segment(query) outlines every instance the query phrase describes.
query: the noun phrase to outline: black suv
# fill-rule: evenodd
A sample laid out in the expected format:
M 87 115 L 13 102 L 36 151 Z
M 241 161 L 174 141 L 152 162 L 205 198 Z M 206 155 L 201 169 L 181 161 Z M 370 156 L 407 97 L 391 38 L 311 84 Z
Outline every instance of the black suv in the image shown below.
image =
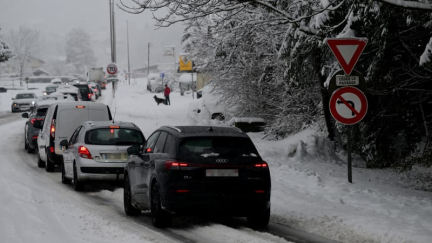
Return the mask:
M 187 215 L 203 215 L 203 214 L 246 217 L 250 226 L 257 228 L 266 227 L 269 221 L 270 213 L 270 205 L 271 183 L 268 164 L 262 160 L 250 138 L 239 129 L 230 127 L 179 126 L 174 127 L 165 126 L 158 129 L 149 137 L 144 146 L 133 146 L 128 149 L 130 156 L 125 168 L 124 183 L 124 208 L 127 215 L 138 215 L 143 210 L 150 210 L 153 224 L 157 227 L 169 226 L 172 214 Z
M 80 83 L 72 85 L 78 88 L 80 92 L 82 101 L 92 101 L 92 98 L 93 92 L 87 83 Z

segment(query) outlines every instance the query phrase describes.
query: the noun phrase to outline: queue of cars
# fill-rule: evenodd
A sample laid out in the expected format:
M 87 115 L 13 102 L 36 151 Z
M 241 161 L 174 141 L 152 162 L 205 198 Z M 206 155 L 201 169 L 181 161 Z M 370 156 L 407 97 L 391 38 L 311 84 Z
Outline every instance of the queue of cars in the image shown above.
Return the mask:
M 139 127 L 130 122 L 114 121 L 108 106 L 100 103 L 60 99 L 38 102 L 30 113 L 24 113 L 23 117 L 27 118 L 25 133 L 25 147 L 28 152 L 38 152 L 38 167 L 45 167 L 47 172 L 53 172 L 56 165 L 60 167 L 62 184 L 71 184 L 76 191 L 81 191 L 95 182 L 122 183 L 123 189 L 124 212 L 130 216 L 137 216 L 144 210 L 149 210 L 152 223 L 157 227 L 169 226 L 173 217 L 177 215 L 210 215 L 246 217 L 250 226 L 256 228 L 266 227 L 270 217 L 270 206 L 271 184 L 269 166 L 261 157 L 248 135 L 234 127 L 190 126 L 163 126 L 156 130 L 146 139 Z

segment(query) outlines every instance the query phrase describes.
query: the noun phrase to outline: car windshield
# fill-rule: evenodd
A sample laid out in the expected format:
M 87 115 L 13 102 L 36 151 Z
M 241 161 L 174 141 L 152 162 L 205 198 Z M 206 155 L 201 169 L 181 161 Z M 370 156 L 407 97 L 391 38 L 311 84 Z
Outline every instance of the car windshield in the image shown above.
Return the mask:
M 183 140 L 180 144 L 179 155 L 181 158 L 196 157 L 208 158 L 209 157 L 258 157 L 258 153 L 256 149 L 251 140 L 247 138 L 235 137 L 207 137 L 205 138 L 191 138 Z
M 55 92 L 56 90 L 56 88 L 54 87 L 46 87 L 46 91 L 51 92 Z
M 28 99 L 35 98 L 34 95 L 35 94 L 17 94 L 16 97 L 16 99 Z
M 86 133 L 85 140 L 85 144 L 104 145 L 127 145 L 144 144 L 144 138 L 143 134 L 139 131 L 131 129 L 121 128 L 101 128 L 97 129 L 91 130 Z

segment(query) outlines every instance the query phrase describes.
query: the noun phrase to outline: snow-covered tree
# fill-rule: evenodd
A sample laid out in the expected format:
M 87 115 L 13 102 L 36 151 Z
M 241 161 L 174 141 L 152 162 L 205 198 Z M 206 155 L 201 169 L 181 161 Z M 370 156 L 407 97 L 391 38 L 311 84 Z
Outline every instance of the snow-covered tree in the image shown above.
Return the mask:
M 87 68 L 94 67 L 96 60 L 91 44 L 91 40 L 88 33 L 81 29 L 73 29 L 67 34 L 66 41 L 66 62 L 72 64 L 75 68 L 77 73 L 84 73 Z
M 8 60 L 13 57 L 13 54 L 6 42 L 0 39 L 0 63 Z
M 14 53 L 16 58 L 18 62 L 18 68 L 21 82 L 24 78 L 24 76 L 26 73 L 27 66 L 26 65 L 30 57 L 31 53 L 36 51 L 39 44 L 39 32 L 35 29 L 25 26 L 21 26 L 16 30 L 12 30 L 10 34 L 12 44 Z
M 345 133 L 347 126 L 336 126 L 329 112 L 329 94 L 327 89 L 328 80 L 340 67 L 325 43 L 325 38 L 344 37 L 365 37 L 370 40 L 356 67 L 367 79 L 369 106 L 368 116 L 359 124 L 352 126 L 355 143 L 354 150 L 364 158 L 370 167 L 381 167 L 421 161 L 431 163 L 432 153 L 431 137 L 432 121 L 432 82 L 432 75 L 430 63 L 431 15 L 422 11 L 371 0 L 360 2 L 351 0 L 339 1 L 312 0 L 300 1 L 273 0 L 219 1 L 149 0 L 135 2 L 136 6 L 122 5 L 127 11 L 136 13 L 147 9 L 156 10 L 165 6 L 169 9 L 166 16 L 155 16 L 158 26 L 167 26 L 180 21 L 185 21 L 188 27 L 184 39 L 186 49 L 200 70 L 210 76 L 229 104 L 236 105 L 236 114 L 264 116 L 269 122 L 268 132 L 282 135 L 295 131 L 314 121 L 324 121 L 330 138 L 343 141 L 341 134 Z

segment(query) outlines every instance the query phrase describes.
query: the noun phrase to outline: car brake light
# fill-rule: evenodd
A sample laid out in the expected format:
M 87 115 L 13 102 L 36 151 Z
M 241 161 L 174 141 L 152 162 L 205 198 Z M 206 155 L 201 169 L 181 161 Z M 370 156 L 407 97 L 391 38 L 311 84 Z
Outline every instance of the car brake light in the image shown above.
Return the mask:
M 188 165 L 187 163 L 174 161 L 166 161 L 165 164 L 165 169 L 169 169 L 168 170 L 173 168 L 178 169 L 181 167 L 187 167 Z
M 39 137 L 36 135 L 31 138 L 33 139 L 37 139 Z
M 255 164 L 255 167 L 260 168 L 267 168 L 268 166 L 266 162 L 261 162 L 263 163 Z
M 55 119 L 53 119 L 51 125 L 50 129 L 50 133 L 52 137 L 55 137 L 55 130 L 56 132 L 55 123 Z
M 85 108 L 85 106 L 79 105 L 80 106 L 76 106 L 76 108 Z
M 79 146 L 78 149 L 79 156 L 83 158 L 92 159 L 92 156 L 88 149 L 84 146 Z
M 91 100 L 92 95 L 90 92 L 88 95 L 89 100 L 90 98 Z
M 147 148 L 146 152 L 150 153 L 152 150 L 151 148 Z
M 189 190 L 176 190 L 177 193 L 185 193 L 189 192 Z
M 117 129 L 121 127 L 119 126 L 109 126 L 109 128 L 113 129 Z
M 97 92 L 99 91 L 96 89 L 94 89 L 95 94 Z
M 50 152 L 53 153 L 54 153 L 54 147 L 50 147 Z
M 256 190 L 255 193 L 264 193 L 266 191 L 262 190 Z

